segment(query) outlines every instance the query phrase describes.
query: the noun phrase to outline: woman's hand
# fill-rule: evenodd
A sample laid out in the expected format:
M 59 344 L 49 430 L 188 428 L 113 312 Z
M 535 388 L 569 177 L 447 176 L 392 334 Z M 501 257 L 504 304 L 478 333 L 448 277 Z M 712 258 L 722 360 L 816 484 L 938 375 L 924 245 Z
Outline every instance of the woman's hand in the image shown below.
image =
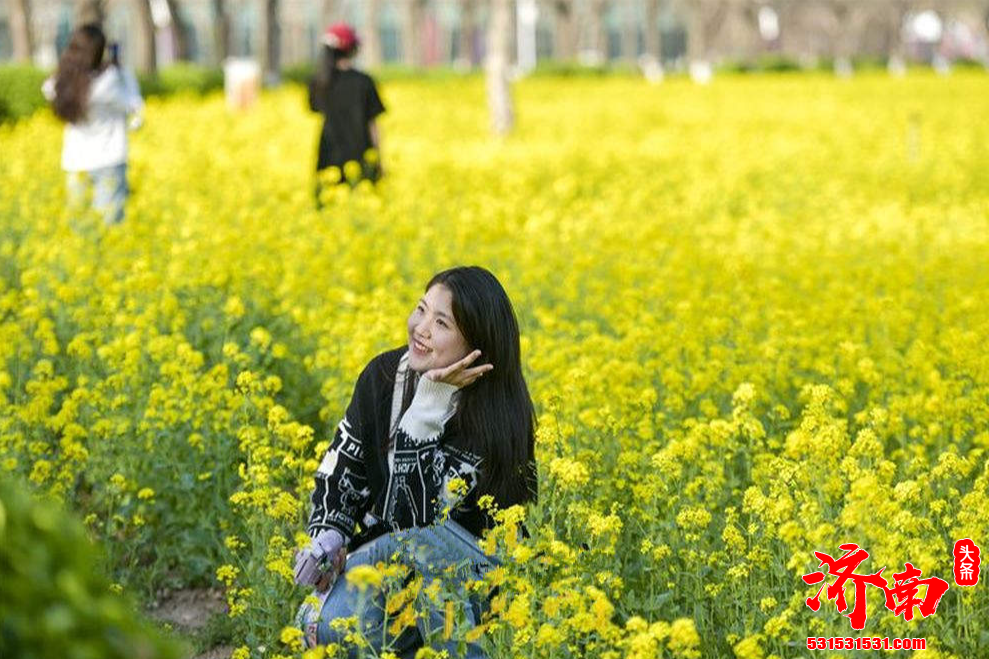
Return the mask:
M 309 546 L 302 549 L 296 554 L 295 575 L 295 581 L 300 585 L 307 585 L 314 586 L 318 592 L 323 592 L 331 586 L 337 575 L 343 571 L 346 561 L 346 551 L 343 538 L 338 532 L 332 529 L 323 530 L 314 538 Z
M 467 367 L 481 355 L 481 350 L 474 350 L 462 359 L 444 368 L 430 369 L 423 376 L 435 382 L 441 382 L 462 388 L 471 384 L 483 375 L 493 369 L 493 365 L 485 364 L 472 368 Z
M 316 591 L 322 593 L 329 589 L 333 584 L 338 576 L 344 572 L 346 565 L 346 551 L 340 550 L 330 562 L 331 568 L 325 572 L 319 578 L 314 586 Z

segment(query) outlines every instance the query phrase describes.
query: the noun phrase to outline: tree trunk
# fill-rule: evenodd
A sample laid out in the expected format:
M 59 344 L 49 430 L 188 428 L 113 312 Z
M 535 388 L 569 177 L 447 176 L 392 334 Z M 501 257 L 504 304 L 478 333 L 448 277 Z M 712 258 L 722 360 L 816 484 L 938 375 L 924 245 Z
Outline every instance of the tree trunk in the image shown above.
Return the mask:
M 902 37 L 903 25 L 910 6 L 909 0 L 891 0 L 887 15 L 888 25 L 888 31 L 886 43 L 887 47 L 886 57 L 888 70 L 895 75 L 901 75 L 906 72 L 904 46 Z
M 800 52 L 806 48 L 794 40 L 795 34 L 794 24 L 796 11 L 791 2 L 777 0 L 769 5 L 776 11 L 778 16 L 780 33 L 777 39 L 776 49 L 785 56 L 802 59 L 806 56 L 806 52 Z
M 152 16 L 150 0 L 135 0 L 137 7 L 139 19 L 139 35 L 140 51 L 138 65 L 139 70 L 152 74 L 157 73 L 157 63 L 155 27 Z
M 473 48 L 473 36 L 475 23 L 474 8 L 474 0 L 459 0 L 460 16 L 460 26 L 457 50 L 458 50 L 457 63 L 461 68 L 468 69 L 472 69 L 475 64 Z
M 278 81 L 280 74 L 280 17 L 279 13 L 280 7 L 280 0 L 263 0 L 263 15 L 261 41 L 261 62 L 265 83 L 273 83 Z
M 851 57 L 853 52 L 855 35 L 852 33 L 854 8 L 849 0 L 832 0 L 832 9 L 835 19 L 835 32 L 831 37 L 831 47 L 834 64 L 834 72 L 841 77 L 847 77 L 853 74 L 853 66 Z
M 765 12 L 775 12 L 774 8 L 768 5 L 737 5 L 732 8 L 733 17 L 728 24 L 732 29 L 732 56 L 751 61 L 761 53 L 771 49 L 776 42 L 778 37 L 771 40 L 764 39 L 759 14 L 765 8 Z M 778 13 L 776 15 L 778 28 Z
M 365 25 L 363 37 L 364 43 L 362 50 L 364 54 L 364 61 L 369 68 L 375 68 L 380 67 L 383 57 L 379 28 L 381 11 L 381 0 L 366 0 L 366 6 Z
M 590 12 L 588 17 L 591 42 L 591 50 L 596 64 L 603 64 L 607 62 L 608 58 L 608 38 L 607 31 L 604 20 L 604 15 L 607 9 L 608 4 L 607 0 L 591 0 Z
M 704 39 L 703 0 L 692 0 L 688 8 L 687 25 L 687 57 L 690 62 L 706 61 L 707 55 L 707 44 L 704 43 Z
M 419 42 L 421 19 L 421 5 L 420 0 L 402 0 L 402 36 L 403 64 L 412 67 L 419 67 L 421 63 L 421 50 Z
M 638 57 L 638 36 L 639 24 L 636 13 L 636 6 L 631 3 L 624 3 L 622 6 L 621 26 L 621 47 L 622 57 L 626 62 L 635 63 Z
M 29 63 L 32 59 L 34 48 L 30 0 L 12 0 L 10 7 L 10 25 L 13 49 L 13 57 L 14 61 Z
M 655 63 L 661 63 L 662 59 L 662 46 L 660 29 L 658 24 L 659 16 L 659 8 L 660 0 L 646 0 L 645 9 L 644 44 L 645 52 Z
M 222 65 L 223 61 L 229 57 L 230 53 L 230 18 L 227 12 L 226 4 L 225 0 L 212 0 L 213 14 L 214 58 L 215 65 Z
M 708 4 L 708 11 L 703 14 L 703 23 L 705 51 L 705 57 L 709 57 L 713 54 L 709 52 L 712 44 L 716 42 L 719 35 L 731 8 L 731 0 L 711 0 Z
M 330 25 L 341 20 L 337 13 L 338 8 L 335 0 L 322 0 L 320 4 L 320 15 L 321 25 L 319 26 L 320 30 L 324 29 Z
M 171 29 L 175 39 L 176 59 L 183 61 L 187 61 L 191 58 L 189 32 L 189 27 L 183 18 L 180 13 L 180 8 L 178 0 L 166 0 L 171 20 Z
M 106 13 L 105 0 L 77 0 L 76 5 L 76 20 L 78 24 L 93 23 L 102 25 L 106 17 Z
M 688 58 L 691 78 L 698 83 L 705 84 L 711 80 L 713 73 L 710 59 L 713 54 L 711 48 L 719 32 L 730 7 L 730 0 L 693 0 L 690 7 L 688 31 Z
M 985 3 L 985 11 L 983 17 L 982 26 L 983 32 L 985 36 L 989 37 L 989 1 Z M 989 66 L 989 62 L 987 62 L 987 66 Z
M 659 0 L 646 0 L 643 32 L 644 42 L 644 52 L 641 61 L 641 69 L 646 79 L 652 83 L 659 83 L 665 78 L 662 64 L 661 35 L 659 24 Z
M 491 9 L 487 37 L 486 76 L 488 100 L 491 113 L 493 130 L 497 136 L 505 135 L 513 128 L 514 116 L 508 77 L 510 24 L 510 0 L 491 0 Z
M 731 7 L 731 0 L 693 0 L 690 5 L 688 32 L 688 56 L 690 60 L 705 61 L 709 60 L 714 54 L 711 49 L 712 44 L 715 43 Z
M 577 48 L 577 36 L 574 4 L 572 0 L 557 0 L 553 3 L 554 13 L 554 58 L 560 61 L 571 61 L 575 59 Z

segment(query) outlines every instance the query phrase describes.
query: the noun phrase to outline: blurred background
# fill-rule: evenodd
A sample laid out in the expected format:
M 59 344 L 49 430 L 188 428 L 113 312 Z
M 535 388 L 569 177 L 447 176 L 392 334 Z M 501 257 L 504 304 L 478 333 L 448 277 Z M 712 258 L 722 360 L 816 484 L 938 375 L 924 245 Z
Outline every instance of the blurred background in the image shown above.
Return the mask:
M 0 7 L 0 59 L 52 69 L 75 24 L 90 20 L 103 23 L 111 39 L 120 41 L 123 61 L 144 74 L 182 61 L 217 69 L 227 57 L 250 57 L 259 61 L 269 83 L 310 63 L 316 55 L 319 33 L 334 19 L 352 22 L 364 39 L 359 66 L 477 68 L 485 58 L 487 29 L 498 23 L 491 18 L 500 11 L 506 13 L 508 48 L 514 73 L 563 63 L 590 66 L 627 64 L 655 76 L 660 65 L 668 70 L 689 70 L 692 63 L 712 63 L 743 68 L 765 66 L 769 60 L 774 68 L 825 66 L 846 73 L 856 62 L 885 63 L 895 70 L 909 63 L 924 63 L 942 67 L 952 62 L 988 63 L 989 0 L 225 0 L 4 0 Z

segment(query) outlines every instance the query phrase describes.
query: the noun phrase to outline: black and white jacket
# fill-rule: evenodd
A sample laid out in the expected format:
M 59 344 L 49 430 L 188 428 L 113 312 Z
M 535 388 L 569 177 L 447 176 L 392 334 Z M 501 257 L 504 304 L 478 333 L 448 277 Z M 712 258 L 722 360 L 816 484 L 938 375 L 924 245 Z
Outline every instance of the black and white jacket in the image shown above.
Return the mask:
M 407 366 L 407 346 L 383 353 L 372 360 L 359 376 L 350 404 L 316 473 L 308 531 L 312 537 L 324 529 L 333 528 L 340 532 L 350 547 L 354 548 L 384 533 L 431 524 L 445 507 L 450 507 L 450 516 L 478 537 L 491 520 L 477 507 L 477 483 L 482 459 L 469 450 L 451 420 L 456 410 L 458 388 L 419 377 L 411 405 L 401 414 L 402 397 L 406 377 L 417 377 Z M 452 496 L 447 486 L 451 479 L 463 479 L 468 491 L 461 497 Z

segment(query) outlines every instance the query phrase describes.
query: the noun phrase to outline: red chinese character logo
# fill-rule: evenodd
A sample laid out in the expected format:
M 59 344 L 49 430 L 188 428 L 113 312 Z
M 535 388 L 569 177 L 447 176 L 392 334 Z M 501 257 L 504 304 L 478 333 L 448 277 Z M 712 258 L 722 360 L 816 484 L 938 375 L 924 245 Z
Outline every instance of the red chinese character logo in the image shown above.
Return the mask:
M 978 583 L 980 570 L 980 548 L 970 539 L 966 538 L 955 542 L 953 551 L 954 561 L 953 571 L 955 583 L 959 586 L 973 586 Z
M 828 588 L 827 599 L 835 601 L 838 612 L 844 614 L 849 608 L 844 595 L 844 586 L 846 581 L 851 580 L 855 586 L 854 607 L 851 613 L 846 616 L 850 618 L 852 629 L 862 630 L 866 620 L 866 585 L 871 584 L 886 590 L 887 582 L 881 575 L 884 568 L 871 575 L 855 575 L 855 569 L 870 555 L 864 550 L 859 548 L 857 544 L 841 544 L 838 548 L 845 552 L 838 560 L 822 552 L 814 552 L 816 557 L 821 561 L 820 566 L 828 565 L 828 574 L 818 571 L 805 575 L 801 578 L 808 584 L 814 584 L 825 581 L 826 576 L 838 577 Z M 820 606 L 820 594 L 827 582 L 824 583 L 815 596 L 806 600 L 807 605 L 816 612 Z
M 904 619 L 908 621 L 913 619 L 913 608 L 918 606 L 922 618 L 935 613 L 941 598 L 948 589 L 950 585 L 942 579 L 935 577 L 920 580 L 921 571 L 913 566 L 910 562 L 906 562 L 904 571 L 893 575 L 894 581 L 894 586 L 886 589 L 886 607 L 893 611 L 895 616 L 903 615 Z M 926 585 L 927 589 L 923 601 L 916 596 L 921 585 Z
M 835 582 L 828 586 L 827 599 L 835 601 L 838 612 L 848 616 L 853 629 L 862 630 L 867 617 L 866 604 L 866 585 L 872 585 L 882 589 L 885 596 L 885 606 L 897 616 L 902 616 L 908 621 L 913 619 L 914 608 L 918 608 L 922 618 L 935 613 L 942 597 L 950 586 L 947 582 L 939 578 L 920 579 L 921 571 L 907 561 L 904 571 L 893 574 L 893 587 L 889 586 L 882 574 L 886 567 L 872 574 L 860 575 L 854 572 L 870 554 L 851 542 L 838 547 L 845 552 L 838 560 L 822 552 L 814 552 L 822 567 L 827 565 L 828 572 L 817 571 L 803 576 L 804 582 L 808 584 L 822 583 L 829 576 L 837 577 Z M 849 614 L 844 613 L 850 609 L 844 595 L 844 586 L 849 579 L 855 585 L 854 606 Z M 807 606 L 816 612 L 820 607 L 820 595 L 824 588 L 825 582 L 814 597 L 806 599 Z M 917 596 L 921 586 L 927 586 L 923 599 Z

